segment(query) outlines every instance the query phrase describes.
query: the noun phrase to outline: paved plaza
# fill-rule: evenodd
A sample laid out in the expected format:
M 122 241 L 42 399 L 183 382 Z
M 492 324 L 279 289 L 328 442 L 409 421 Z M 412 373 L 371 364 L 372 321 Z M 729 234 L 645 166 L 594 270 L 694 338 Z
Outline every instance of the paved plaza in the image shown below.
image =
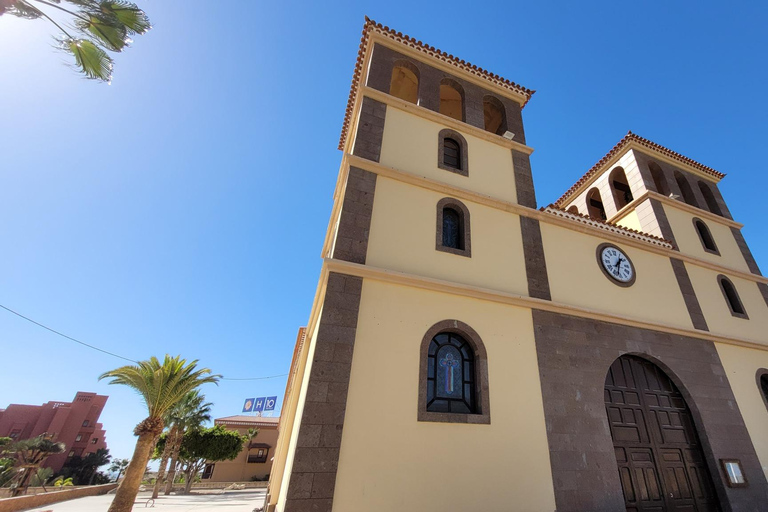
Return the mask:
M 150 493 L 140 493 L 133 508 L 134 512 L 144 511 L 189 512 L 252 512 L 256 509 L 263 507 L 266 493 L 266 489 L 250 489 L 239 491 L 225 491 L 205 490 L 193 495 L 180 495 L 160 496 L 154 503 L 154 507 L 148 501 Z M 81 498 L 28 510 L 27 512 L 106 512 L 114 497 L 114 493 L 107 495 Z

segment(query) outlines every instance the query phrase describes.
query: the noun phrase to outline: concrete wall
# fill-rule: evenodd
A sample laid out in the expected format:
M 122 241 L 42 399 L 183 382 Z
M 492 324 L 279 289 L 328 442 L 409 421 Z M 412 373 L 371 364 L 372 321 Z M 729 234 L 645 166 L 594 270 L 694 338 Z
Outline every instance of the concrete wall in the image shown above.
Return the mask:
M 0 512 L 15 512 L 30 509 L 74 499 L 89 496 L 93 496 L 105 494 L 118 487 L 117 483 L 103 485 L 93 486 L 85 486 L 63 491 L 56 491 L 29 496 L 23 496 L 12 498 L 0 499 Z

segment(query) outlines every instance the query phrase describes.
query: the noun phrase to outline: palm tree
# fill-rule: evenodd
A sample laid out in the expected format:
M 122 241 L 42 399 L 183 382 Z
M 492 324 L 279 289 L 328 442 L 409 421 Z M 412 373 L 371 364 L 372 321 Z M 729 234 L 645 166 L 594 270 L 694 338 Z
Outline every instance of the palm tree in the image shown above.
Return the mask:
M 147 361 L 140 361 L 135 365 L 127 365 L 102 374 L 99 379 L 111 379 L 110 384 L 119 384 L 131 387 L 141 395 L 148 409 L 148 416 L 135 427 L 134 433 L 138 438 L 133 457 L 126 470 L 122 484 L 118 488 L 108 512 L 131 512 L 148 461 L 156 440 L 164 427 L 163 419 L 167 412 L 189 393 L 206 383 L 218 383 L 221 375 L 210 375 L 211 370 L 207 368 L 197 369 L 197 360 L 188 363 L 179 356 L 173 357 L 166 355 L 162 364 L 157 358 L 153 357 Z
M 12 491 L 12 497 L 18 496 L 25 493 L 30 481 L 46 458 L 51 455 L 63 452 L 66 449 L 64 443 L 58 443 L 53 441 L 44 434 L 32 439 L 27 439 L 16 442 L 5 448 L 6 452 L 13 455 L 16 460 L 15 469 L 18 473 L 14 476 L 15 486 Z
M 161 482 L 164 478 L 169 458 L 172 460 L 168 477 L 170 483 L 166 488 L 165 495 L 169 494 L 172 487 L 182 439 L 185 431 L 198 428 L 211 419 L 210 412 L 212 404 L 208 402 L 204 403 L 205 397 L 196 390 L 186 395 L 183 400 L 170 410 L 166 422 L 173 425 L 168 434 L 162 456 L 156 481 L 153 490 L 153 499 L 157 498 Z
M 90 473 L 88 485 L 92 485 L 98 468 L 109 463 L 112 457 L 109 454 L 109 450 L 104 448 L 100 448 L 95 452 L 90 453 L 83 459 L 83 463 L 85 471 Z
M 152 27 L 145 13 L 134 4 L 121 0 L 115 1 L 85 0 L 62 0 L 69 8 L 64 7 L 61 0 L 0 0 L 0 16 L 7 14 L 28 19 L 47 19 L 63 33 L 58 39 L 60 49 L 73 55 L 79 71 L 89 78 L 109 82 L 112 76 L 113 60 L 106 52 L 122 52 L 131 42 L 130 36 L 144 34 Z M 67 17 L 70 23 L 59 23 L 51 16 L 53 12 Z

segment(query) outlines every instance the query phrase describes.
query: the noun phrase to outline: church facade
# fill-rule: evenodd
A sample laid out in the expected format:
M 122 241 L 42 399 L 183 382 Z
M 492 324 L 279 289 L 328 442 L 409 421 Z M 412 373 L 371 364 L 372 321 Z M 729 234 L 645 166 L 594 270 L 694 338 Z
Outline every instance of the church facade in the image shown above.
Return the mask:
M 553 205 L 537 208 L 521 111 L 534 92 L 367 19 L 364 29 L 339 148 L 344 151 L 323 253 L 324 262 L 309 323 L 299 333 L 290 374 L 268 494 L 267 510 L 283 512 L 435 511 L 450 510 L 515 511 L 745 511 L 768 510 L 768 286 L 718 188 L 722 173 L 630 132 Z

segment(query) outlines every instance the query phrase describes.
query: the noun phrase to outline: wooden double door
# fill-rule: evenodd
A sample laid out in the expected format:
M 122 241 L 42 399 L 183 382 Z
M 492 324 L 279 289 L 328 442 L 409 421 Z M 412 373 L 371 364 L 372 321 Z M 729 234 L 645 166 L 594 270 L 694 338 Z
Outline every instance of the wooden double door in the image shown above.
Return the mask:
M 622 356 L 613 363 L 605 380 L 605 403 L 627 511 L 679 512 L 684 511 L 708 512 L 720 510 L 712 481 L 692 418 L 684 398 L 671 380 L 659 367 L 648 361 L 634 356 Z

